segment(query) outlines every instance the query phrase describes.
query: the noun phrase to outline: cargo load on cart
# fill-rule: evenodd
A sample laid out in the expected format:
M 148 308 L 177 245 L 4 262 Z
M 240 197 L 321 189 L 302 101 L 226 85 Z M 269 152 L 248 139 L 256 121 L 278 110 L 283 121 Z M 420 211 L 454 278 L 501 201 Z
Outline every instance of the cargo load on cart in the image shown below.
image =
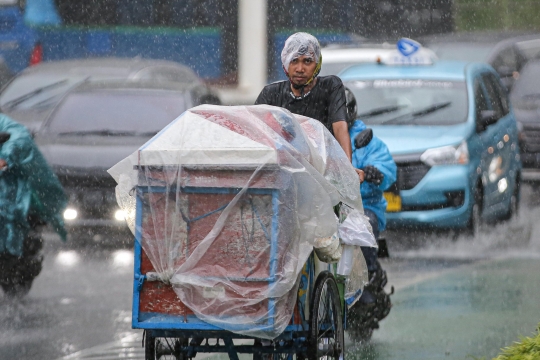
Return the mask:
M 314 249 L 320 251 L 319 257 L 347 278 L 343 294 L 345 303 L 350 306 L 357 300 L 367 279 L 367 270 L 358 245 L 375 245 L 367 220 L 363 215 L 358 176 L 338 143 L 319 121 L 292 114 L 284 109 L 265 105 L 232 107 L 203 105 L 185 112 L 134 153 L 109 170 L 117 182 L 116 195 L 119 204 L 135 237 L 134 327 L 148 329 L 163 328 L 184 329 L 186 324 L 192 324 L 191 329 L 221 329 L 253 337 L 275 339 L 293 320 L 304 283 L 302 272 Z

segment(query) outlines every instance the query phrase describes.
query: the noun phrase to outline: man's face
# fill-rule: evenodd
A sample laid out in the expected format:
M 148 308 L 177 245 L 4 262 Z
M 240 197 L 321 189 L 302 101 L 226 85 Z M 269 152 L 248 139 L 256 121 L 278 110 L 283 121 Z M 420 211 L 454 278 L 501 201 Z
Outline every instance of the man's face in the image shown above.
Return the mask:
M 309 79 L 313 76 L 317 65 L 313 58 L 314 57 L 303 55 L 296 58 L 291 61 L 288 68 L 288 72 L 291 82 L 296 85 L 305 85 Z

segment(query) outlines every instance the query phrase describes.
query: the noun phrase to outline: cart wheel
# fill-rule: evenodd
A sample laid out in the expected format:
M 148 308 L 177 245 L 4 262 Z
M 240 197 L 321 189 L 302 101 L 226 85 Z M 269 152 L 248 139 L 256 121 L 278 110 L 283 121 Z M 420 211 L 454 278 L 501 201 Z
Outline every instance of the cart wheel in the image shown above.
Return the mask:
M 181 347 L 188 345 L 188 338 L 176 338 L 154 337 L 147 330 L 145 338 L 145 360 L 187 360 L 188 358 L 187 354 L 181 351 Z
M 153 337 L 149 331 L 145 331 L 144 337 L 145 341 L 144 340 L 145 354 L 145 360 L 156 360 L 156 352 L 155 341 L 155 337 Z
M 337 284 L 333 275 L 326 270 L 319 275 L 315 284 L 310 313 L 310 326 L 309 333 L 308 360 L 321 359 L 343 359 L 344 355 L 344 334 L 342 314 L 340 299 Z

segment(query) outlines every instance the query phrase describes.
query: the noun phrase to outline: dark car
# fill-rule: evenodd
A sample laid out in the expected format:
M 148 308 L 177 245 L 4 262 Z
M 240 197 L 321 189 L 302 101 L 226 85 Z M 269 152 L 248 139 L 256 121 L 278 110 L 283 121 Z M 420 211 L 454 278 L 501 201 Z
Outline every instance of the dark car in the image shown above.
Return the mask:
M 527 34 L 515 32 L 464 32 L 429 36 L 419 39 L 422 44 L 435 52 L 439 59 L 444 60 L 459 60 L 489 63 L 498 73 L 504 85 L 509 89 L 511 89 L 521 70 L 527 61 L 537 58 L 540 54 L 540 34 Z
M 196 83 L 187 84 L 131 81 L 82 84 L 68 93 L 56 107 L 35 137 L 36 142 L 62 183 L 69 198 L 69 203 L 64 215 L 67 227 L 74 238 L 94 239 L 98 241 L 116 229 L 128 235 L 123 213 L 116 204 L 115 191 L 116 183 L 106 170 L 132 153 L 187 109 L 203 103 L 212 103 L 213 99 L 210 93 Z
M 523 166 L 523 180 L 540 183 L 540 61 L 531 61 L 525 65 L 510 94 L 511 102 L 514 108 L 516 117 L 520 130 L 520 137 L 521 159 Z
M 54 107 L 66 92 L 83 82 L 107 80 L 127 80 L 142 81 L 151 80 L 155 82 L 168 82 L 186 84 L 196 84 L 207 92 L 209 97 L 213 97 L 212 102 L 219 102 L 218 98 L 197 76 L 190 68 L 176 62 L 159 60 L 148 60 L 136 58 L 129 59 L 113 58 L 98 58 L 94 59 L 85 59 L 47 62 L 27 68 L 15 77 L 0 93 L 0 109 L 12 118 L 26 126 L 32 132 L 36 132 Z

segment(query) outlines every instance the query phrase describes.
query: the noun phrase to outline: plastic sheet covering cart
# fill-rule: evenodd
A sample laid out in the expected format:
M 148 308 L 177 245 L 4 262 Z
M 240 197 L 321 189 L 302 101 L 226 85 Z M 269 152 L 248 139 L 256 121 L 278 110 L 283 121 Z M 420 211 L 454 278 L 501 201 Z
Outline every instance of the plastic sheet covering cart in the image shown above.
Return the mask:
M 367 280 L 365 264 L 358 250 L 355 258 L 347 257 L 348 264 L 326 264 L 319 261 L 312 251 L 338 237 L 338 223 L 333 206 L 342 203 L 363 222 L 358 177 L 338 144 L 326 129 L 316 120 L 294 116 L 286 110 L 269 106 L 226 107 L 206 105 L 194 108 L 184 113 L 133 154 L 109 170 L 117 182 L 117 199 L 135 236 L 135 270 L 133 308 L 133 328 L 145 329 L 146 359 L 193 357 L 200 352 L 226 352 L 234 360 L 238 353 L 252 353 L 257 358 L 270 356 L 318 358 L 322 356 L 342 357 L 344 349 L 343 331 L 346 309 L 359 295 Z M 337 268 L 347 268 L 346 273 L 339 285 L 334 275 Z M 338 241 L 331 257 L 338 259 L 342 248 Z

